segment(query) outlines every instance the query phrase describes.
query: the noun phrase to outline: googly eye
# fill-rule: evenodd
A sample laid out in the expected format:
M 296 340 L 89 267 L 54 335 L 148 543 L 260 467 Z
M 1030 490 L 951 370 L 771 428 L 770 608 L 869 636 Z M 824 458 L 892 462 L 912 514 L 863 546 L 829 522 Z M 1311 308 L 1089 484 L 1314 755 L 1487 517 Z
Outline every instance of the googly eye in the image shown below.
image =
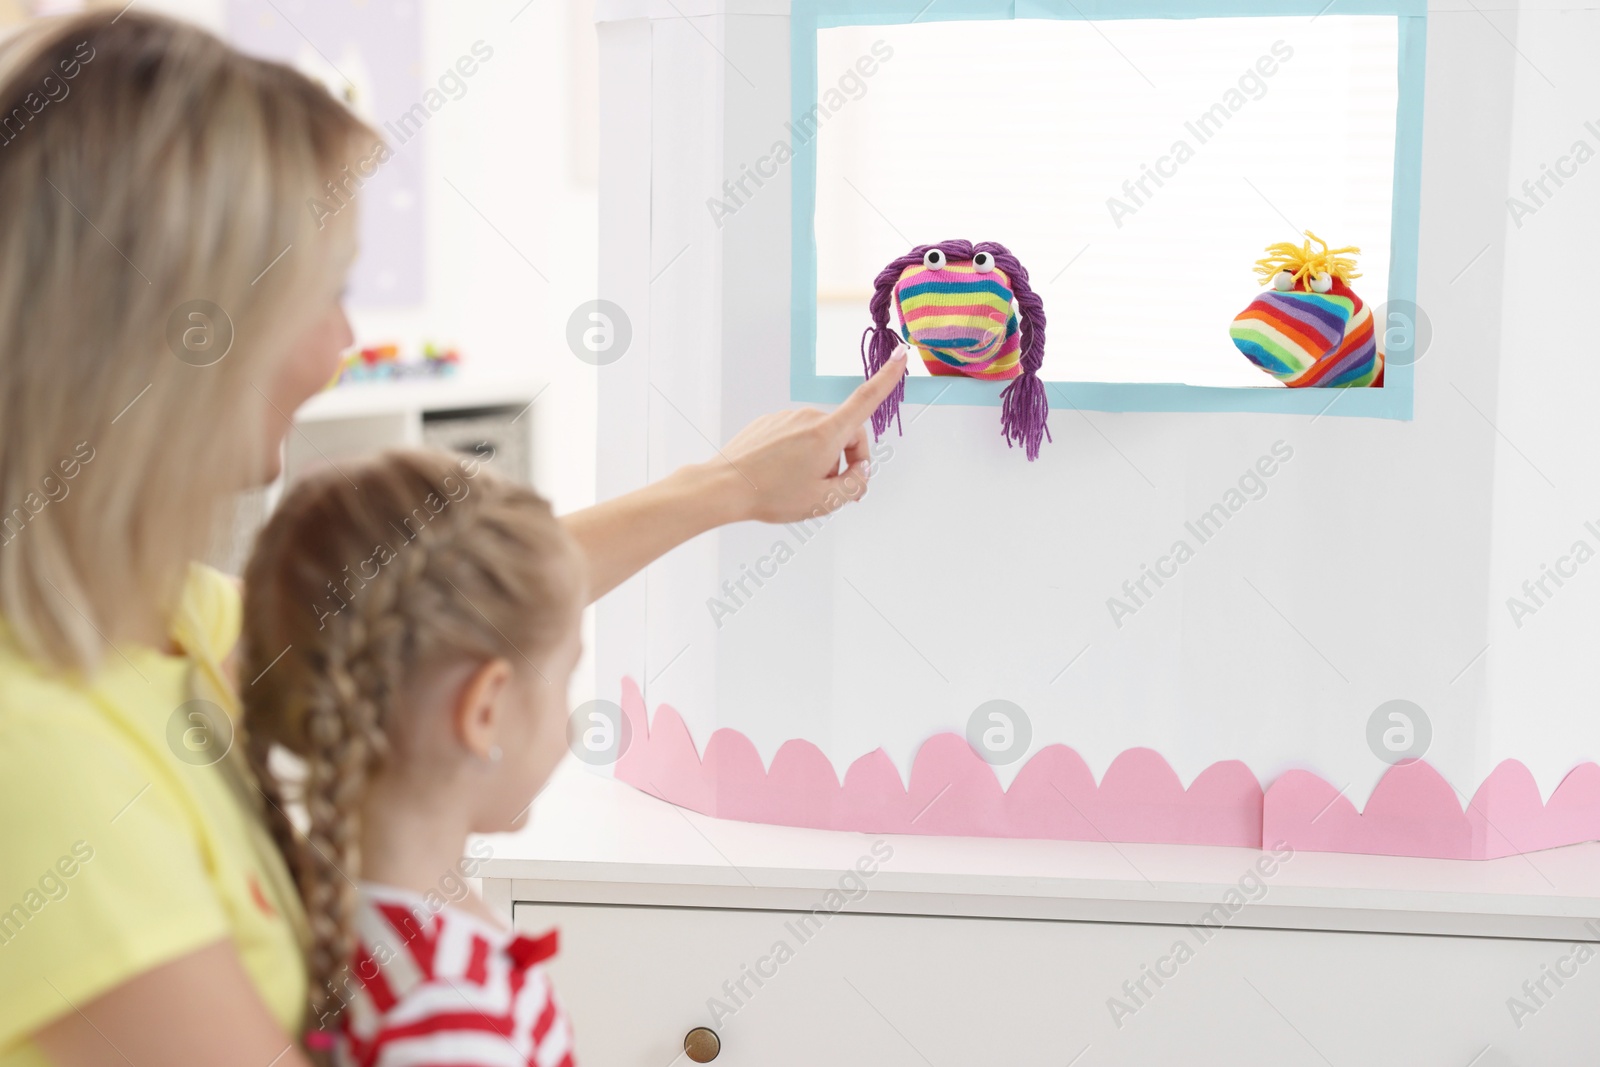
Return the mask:
M 994 257 L 990 252 L 982 251 L 975 254 L 972 260 L 974 268 L 977 272 L 984 273 L 990 272 L 994 269 L 995 263 Z
M 938 270 L 945 267 L 947 260 L 945 253 L 937 247 L 932 247 L 925 252 L 923 260 L 924 266 L 929 269 Z
M 1320 294 L 1329 292 L 1333 286 L 1333 280 L 1330 274 L 1326 272 L 1318 272 L 1312 279 L 1311 287 L 1313 291 Z
M 1286 270 L 1278 272 L 1273 278 L 1272 283 L 1274 289 L 1281 292 L 1285 292 L 1291 290 L 1294 285 L 1294 277 L 1292 273 Z

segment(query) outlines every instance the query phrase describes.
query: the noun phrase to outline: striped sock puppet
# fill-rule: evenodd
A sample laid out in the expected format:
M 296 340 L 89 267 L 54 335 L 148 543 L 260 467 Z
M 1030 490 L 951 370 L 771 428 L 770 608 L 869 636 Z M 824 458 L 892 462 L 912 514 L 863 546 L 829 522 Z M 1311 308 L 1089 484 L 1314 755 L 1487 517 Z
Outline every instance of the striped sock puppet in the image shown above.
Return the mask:
M 1047 397 L 1038 373 L 1044 356 L 1045 318 L 1040 298 L 1030 288 L 1027 271 L 1004 245 L 953 240 L 918 247 L 887 265 L 876 278 L 870 309 L 873 323 L 863 334 L 861 352 L 867 378 L 883 367 L 901 340 L 917 348 L 930 374 L 1010 382 L 1002 392 L 1002 433 L 1010 446 L 1021 445 L 1030 461 L 1037 458 L 1043 441 L 1049 439 Z M 883 435 L 892 421 L 899 427 L 899 408 L 904 398 L 904 380 L 872 416 L 875 438 Z M 888 323 L 892 305 L 901 324 L 898 334 Z
M 1270 287 L 1234 319 L 1229 332 L 1236 346 L 1253 363 L 1289 387 L 1381 387 L 1384 383 L 1384 355 L 1378 348 L 1372 312 L 1349 286 L 1350 280 L 1360 277 L 1347 254 L 1359 254 L 1359 247 L 1332 248 L 1308 230 L 1300 246 L 1287 242 L 1272 244 L 1254 269 Z M 1321 248 L 1312 250 L 1314 240 Z

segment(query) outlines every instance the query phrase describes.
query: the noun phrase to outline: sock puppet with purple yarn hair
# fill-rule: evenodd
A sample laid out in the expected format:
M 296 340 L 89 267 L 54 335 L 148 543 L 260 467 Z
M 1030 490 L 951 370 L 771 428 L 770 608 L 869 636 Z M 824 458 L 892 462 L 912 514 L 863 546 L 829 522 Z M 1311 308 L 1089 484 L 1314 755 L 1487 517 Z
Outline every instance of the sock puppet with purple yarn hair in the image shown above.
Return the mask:
M 1049 439 L 1046 390 L 1038 375 L 1044 354 L 1045 320 L 1041 299 L 1030 288 L 1027 271 L 1009 250 L 999 243 L 951 240 L 932 245 L 921 245 L 887 265 L 876 278 L 870 307 L 873 323 L 863 334 L 861 349 L 865 374 L 869 378 L 886 364 L 897 345 L 903 341 L 917 348 L 931 375 L 1009 381 L 1002 394 L 1002 433 L 1010 446 L 1021 445 L 1030 461 L 1037 458 L 1043 441 Z M 871 417 L 875 436 L 881 438 L 892 421 L 900 431 L 899 408 L 904 399 L 904 379 Z M 898 336 L 888 322 L 891 303 L 901 324 Z

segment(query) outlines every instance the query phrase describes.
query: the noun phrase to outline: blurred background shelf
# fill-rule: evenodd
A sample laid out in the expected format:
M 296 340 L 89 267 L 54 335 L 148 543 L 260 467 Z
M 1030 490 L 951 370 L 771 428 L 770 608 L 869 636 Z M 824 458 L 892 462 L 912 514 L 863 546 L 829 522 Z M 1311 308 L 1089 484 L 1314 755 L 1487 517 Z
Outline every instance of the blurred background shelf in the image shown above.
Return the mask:
M 502 408 L 512 405 L 527 406 L 547 383 L 532 377 L 478 376 L 465 372 L 457 376 L 348 384 L 317 394 L 296 413 L 296 423 L 303 426 L 347 419 L 408 413 L 417 414 L 455 409 Z
M 285 447 L 282 475 L 273 484 L 241 495 L 233 524 L 209 562 L 230 573 L 240 573 L 256 535 L 288 485 L 310 473 L 398 447 L 429 448 L 475 457 L 498 475 L 529 486 L 534 483 L 534 404 L 549 383 L 531 376 L 484 376 L 465 373 L 455 377 L 347 384 L 317 395 L 298 411 Z

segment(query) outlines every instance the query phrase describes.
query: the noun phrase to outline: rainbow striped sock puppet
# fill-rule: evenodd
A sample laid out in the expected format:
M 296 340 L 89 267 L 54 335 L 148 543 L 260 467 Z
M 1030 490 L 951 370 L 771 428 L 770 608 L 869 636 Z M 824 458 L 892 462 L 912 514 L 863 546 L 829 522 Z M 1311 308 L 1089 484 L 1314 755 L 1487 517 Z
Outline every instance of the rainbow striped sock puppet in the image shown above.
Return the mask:
M 1334 249 L 1308 230 L 1300 247 L 1286 241 L 1271 245 L 1254 270 L 1273 288 L 1263 293 L 1233 320 L 1229 332 L 1236 346 L 1253 363 L 1289 387 L 1383 387 L 1385 358 L 1379 350 L 1371 311 L 1349 286 L 1350 280 L 1360 277 L 1347 253 L 1360 254 L 1356 246 Z M 1321 246 L 1313 251 L 1311 241 Z
M 1036 459 L 1043 441 L 1049 439 L 1046 390 L 1038 375 L 1044 354 L 1045 320 L 1041 299 L 1030 289 L 1027 271 L 1009 250 L 997 243 L 954 240 L 919 246 L 888 264 L 877 276 L 870 308 L 873 324 L 864 332 L 860 349 L 867 378 L 883 367 L 901 340 L 917 348 L 930 374 L 1010 382 L 1002 392 L 1002 433 L 1010 446 L 1021 445 L 1030 461 Z M 903 380 L 872 416 L 875 437 L 881 438 L 892 421 L 903 434 L 898 415 L 905 387 Z M 892 302 L 901 326 L 898 335 L 888 322 Z

